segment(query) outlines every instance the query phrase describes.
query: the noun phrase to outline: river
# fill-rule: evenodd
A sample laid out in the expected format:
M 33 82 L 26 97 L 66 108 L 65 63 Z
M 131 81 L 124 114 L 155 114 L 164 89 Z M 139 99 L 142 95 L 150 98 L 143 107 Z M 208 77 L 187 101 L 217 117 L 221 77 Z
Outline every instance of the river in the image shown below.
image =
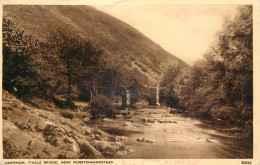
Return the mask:
M 99 128 L 111 134 L 128 137 L 123 143 L 132 148 L 134 152 L 124 157 L 128 159 L 134 158 L 137 159 L 176 159 L 174 158 L 182 159 L 191 158 L 189 159 L 234 158 L 252 158 L 252 148 L 248 141 L 242 140 L 239 138 L 240 134 L 230 133 L 219 131 L 216 128 L 196 119 L 187 118 L 177 114 L 169 114 L 169 111 L 163 108 L 146 108 L 134 111 L 130 114 L 125 115 L 115 119 L 103 119 L 92 121 L 90 124 Z M 140 142 L 136 140 L 139 138 L 146 138 L 153 141 L 153 143 Z

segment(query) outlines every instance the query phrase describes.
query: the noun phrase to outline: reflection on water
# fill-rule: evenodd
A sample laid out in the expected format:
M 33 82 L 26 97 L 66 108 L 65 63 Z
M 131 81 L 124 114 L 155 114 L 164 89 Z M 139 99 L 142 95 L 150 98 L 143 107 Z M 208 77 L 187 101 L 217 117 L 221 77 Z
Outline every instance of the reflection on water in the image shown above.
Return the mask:
M 96 126 L 105 131 L 111 134 L 128 137 L 124 143 L 136 151 L 124 158 L 133 158 L 154 159 L 163 158 L 172 159 L 177 158 L 181 159 L 190 158 L 197 158 L 201 159 L 206 158 L 252 158 L 252 145 L 248 142 L 238 138 L 234 134 L 217 131 L 206 124 L 194 119 L 186 118 L 176 115 L 169 115 L 168 111 L 164 109 L 148 109 L 144 109 L 136 113 L 132 113 L 127 116 L 116 119 L 102 120 L 97 120 L 90 123 L 92 126 Z M 147 138 L 153 141 L 154 143 L 137 142 L 137 138 Z

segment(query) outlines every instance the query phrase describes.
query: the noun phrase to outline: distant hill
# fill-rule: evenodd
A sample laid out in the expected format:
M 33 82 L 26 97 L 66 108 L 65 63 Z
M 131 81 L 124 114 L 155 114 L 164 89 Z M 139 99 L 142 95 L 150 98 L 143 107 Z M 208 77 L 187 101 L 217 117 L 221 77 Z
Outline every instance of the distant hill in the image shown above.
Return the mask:
M 112 65 L 119 65 L 123 72 L 121 73 L 134 72 L 135 76 L 148 79 L 150 84 L 155 84 L 159 81 L 162 74 L 168 67 L 180 64 L 183 66 L 188 66 L 185 62 L 172 55 L 131 26 L 107 14 L 97 10 L 93 7 L 89 6 L 40 6 L 18 5 L 5 5 L 3 9 L 4 17 L 9 19 L 15 23 L 20 28 L 29 34 L 41 41 L 46 41 L 48 37 L 54 30 L 56 26 L 65 27 L 76 32 L 84 38 L 95 42 L 102 46 L 104 51 L 102 55 L 106 61 Z

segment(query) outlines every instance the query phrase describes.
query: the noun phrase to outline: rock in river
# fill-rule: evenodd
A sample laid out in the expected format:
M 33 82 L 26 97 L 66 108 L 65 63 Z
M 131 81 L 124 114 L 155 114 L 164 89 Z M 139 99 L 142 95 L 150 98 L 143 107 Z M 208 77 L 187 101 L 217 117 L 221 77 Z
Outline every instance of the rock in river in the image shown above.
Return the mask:
M 150 139 L 142 137 L 143 138 L 138 138 L 137 141 L 140 142 L 150 143 L 154 143 L 155 142 Z

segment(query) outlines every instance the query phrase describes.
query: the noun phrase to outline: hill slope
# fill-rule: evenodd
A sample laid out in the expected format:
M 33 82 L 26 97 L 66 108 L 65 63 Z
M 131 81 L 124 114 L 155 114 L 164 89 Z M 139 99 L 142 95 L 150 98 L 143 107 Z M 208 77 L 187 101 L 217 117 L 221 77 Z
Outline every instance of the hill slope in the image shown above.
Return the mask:
M 65 114 L 64 110 L 55 109 L 50 102 L 45 105 L 52 107 L 40 109 L 33 106 L 24 104 L 21 100 L 19 100 L 14 96 L 3 90 L 3 143 L 4 159 L 12 159 L 14 158 L 19 159 L 23 158 L 28 159 L 47 159 L 52 158 L 57 159 L 61 158 L 66 159 L 99 158 L 112 157 L 117 157 L 132 153 L 133 152 L 130 148 L 122 144 L 122 141 L 126 139 L 125 137 L 111 135 L 96 128 L 90 128 L 84 123 L 88 117 L 87 112 L 70 112 L 73 117 L 65 118 Z M 43 105 L 42 101 L 40 105 Z
M 163 71 L 170 66 L 180 64 L 184 66 L 188 66 L 183 61 L 165 51 L 158 45 L 129 25 L 109 15 L 95 9 L 95 8 L 88 6 L 19 6 L 8 6 L 4 6 L 4 17 L 10 19 L 20 28 L 24 29 L 25 32 L 42 41 L 46 41 L 49 35 L 53 32 L 55 27 L 59 26 L 62 27 L 66 27 L 73 31 L 75 31 L 87 40 L 93 41 L 101 45 L 104 51 L 103 56 L 107 62 L 113 65 L 120 64 L 120 69 L 134 72 L 135 76 L 139 77 L 143 77 L 149 80 L 152 84 L 157 83 Z

